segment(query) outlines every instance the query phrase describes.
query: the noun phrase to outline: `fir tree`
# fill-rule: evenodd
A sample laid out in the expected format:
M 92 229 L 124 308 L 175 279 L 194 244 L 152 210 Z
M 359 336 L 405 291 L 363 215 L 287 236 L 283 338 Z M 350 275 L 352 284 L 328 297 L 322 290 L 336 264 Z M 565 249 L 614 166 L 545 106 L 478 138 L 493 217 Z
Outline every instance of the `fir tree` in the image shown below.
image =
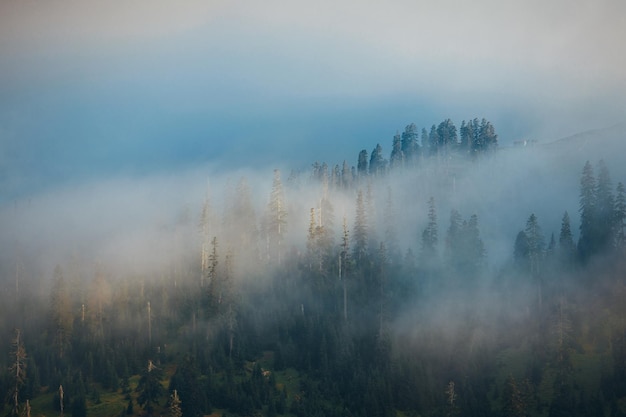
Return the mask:
M 150 359 L 146 368 L 144 368 L 137 387 L 138 395 L 137 401 L 139 405 L 143 407 L 147 415 L 151 417 L 155 405 L 157 405 L 159 400 L 164 395 L 164 389 L 161 384 L 162 372 L 159 368 L 158 369 Z
M 595 229 L 597 213 L 596 200 L 596 182 L 592 166 L 588 160 L 583 169 L 582 176 L 580 182 L 580 206 L 579 210 L 581 215 L 580 234 L 578 242 L 578 250 L 581 260 L 586 261 L 595 253 L 596 243 L 596 236 L 597 234 Z
M 614 217 L 614 227 L 615 245 L 618 249 L 626 247 L 626 194 L 624 186 L 622 182 L 618 182 L 616 189 Z
M 570 264 L 574 260 L 575 254 L 575 245 L 572 234 L 571 229 L 569 213 L 565 211 L 562 218 L 561 228 L 559 236 L 559 257 L 561 261 L 566 264 Z
M 364 149 L 359 152 L 357 166 L 357 172 L 359 177 L 362 178 L 366 176 L 367 176 L 369 170 L 368 167 L 368 155 L 367 151 Z
M 371 154 L 370 162 L 369 167 L 369 171 L 370 175 L 379 176 L 383 175 L 386 171 L 386 167 L 387 163 L 386 159 L 384 157 L 382 148 L 380 144 L 377 144 Z
M 596 198 L 596 213 L 595 226 L 597 245 L 594 251 L 601 252 L 610 248 L 614 242 L 614 236 L 613 238 L 615 216 L 614 214 L 615 204 L 609 170 L 604 161 L 600 160 L 598 164 L 598 173 L 595 196 Z
M 359 189 L 357 194 L 355 223 L 353 228 L 354 254 L 354 258 L 357 263 L 361 263 L 365 258 L 367 254 L 368 235 L 367 230 L 367 215 L 362 190 Z
M 422 234 L 422 255 L 423 259 L 432 261 L 436 258 L 438 238 L 437 217 L 434 199 L 432 196 L 428 202 L 428 223 Z
M 418 138 L 419 134 L 418 133 L 417 127 L 413 122 L 405 127 L 403 134 L 402 132 L 401 146 L 401 150 L 407 165 L 411 166 L 414 164 L 419 152 Z
M 397 134 L 393 137 L 392 150 L 390 157 L 390 161 L 389 165 L 391 170 L 396 170 L 402 167 L 404 163 L 404 153 L 402 149 L 402 143 L 401 139 L 400 134 Z
M 267 231 L 270 259 L 274 260 L 279 265 L 281 265 L 283 252 L 282 246 L 286 229 L 286 223 L 287 214 L 284 193 L 280 175 L 280 171 L 276 169 L 274 172 L 274 178 L 268 206 L 268 222 L 267 220 L 268 233 Z

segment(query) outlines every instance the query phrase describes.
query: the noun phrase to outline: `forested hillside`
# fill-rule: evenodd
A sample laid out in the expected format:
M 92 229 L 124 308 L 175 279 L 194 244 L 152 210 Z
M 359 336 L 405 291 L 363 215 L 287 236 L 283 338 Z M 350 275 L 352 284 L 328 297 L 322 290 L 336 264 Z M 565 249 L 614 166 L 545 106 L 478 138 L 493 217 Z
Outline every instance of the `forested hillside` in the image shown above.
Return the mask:
M 121 416 L 126 415 L 217 416 L 625 416 L 626 408 L 626 177 L 612 176 L 613 166 L 592 154 L 576 154 L 563 161 L 564 146 L 524 146 L 500 149 L 494 127 L 487 119 L 463 121 L 458 130 L 450 118 L 428 129 L 411 124 L 386 143 L 354 153 L 354 161 L 313 162 L 310 170 L 284 168 L 256 175 L 205 175 L 193 194 L 180 199 L 165 192 L 182 184 L 133 187 L 114 183 L 75 194 L 64 192 L 36 197 L 2 208 L 0 335 L 0 391 L 6 394 L 3 415 Z M 595 149 L 612 161 L 611 148 Z

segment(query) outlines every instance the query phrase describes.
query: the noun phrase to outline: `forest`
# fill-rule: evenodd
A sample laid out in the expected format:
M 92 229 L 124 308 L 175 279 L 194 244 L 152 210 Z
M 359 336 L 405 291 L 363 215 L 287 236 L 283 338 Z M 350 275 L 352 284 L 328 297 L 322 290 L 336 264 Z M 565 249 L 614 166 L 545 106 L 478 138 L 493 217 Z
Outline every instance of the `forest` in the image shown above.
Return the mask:
M 5 393 L 1 414 L 8 416 L 309 416 L 450 416 L 487 417 L 626 416 L 626 193 L 622 179 L 613 180 L 609 163 L 580 154 L 567 168 L 544 155 L 563 155 L 561 148 L 500 148 L 494 126 L 487 119 L 463 121 L 459 129 L 448 119 L 426 130 L 411 124 L 393 136 L 388 155 L 381 145 L 355 153 L 354 163 L 314 162 L 309 170 L 278 169 L 255 176 L 224 180 L 211 178 L 191 200 L 168 202 L 175 208 L 155 220 L 145 212 L 135 213 L 129 201 L 107 206 L 91 194 L 79 198 L 88 202 L 64 216 L 36 216 L 49 200 L 20 201 L 2 209 L 3 229 L 0 292 L 0 392 Z M 84 224 L 119 233 L 144 220 L 148 231 L 98 247 L 99 234 L 71 237 Z M 134 213 L 122 227 L 110 225 L 114 206 Z M 151 210 L 159 212 L 171 198 L 157 193 L 145 196 Z M 548 177 L 539 167 L 543 160 L 554 175 Z

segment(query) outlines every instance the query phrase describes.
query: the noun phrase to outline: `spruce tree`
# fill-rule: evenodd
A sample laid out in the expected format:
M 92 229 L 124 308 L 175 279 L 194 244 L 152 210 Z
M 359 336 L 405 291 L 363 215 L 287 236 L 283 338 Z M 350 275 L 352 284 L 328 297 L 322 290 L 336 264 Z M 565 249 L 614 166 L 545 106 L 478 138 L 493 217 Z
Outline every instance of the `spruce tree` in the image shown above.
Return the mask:
M 406 164 L 410 166 L 414 164 L 419 152 L 418 138 L 419 138 L 417 127 L 413 122 L 405 127 L 403 134 L 402 132 L 401 148 Z
M 422 255 L 423 259 L 432 262 L 436 259 L 437 251 L 438 235 L 437 218 L 434 198 L 430 197 L 428 204 L 428 223 L 422 234 Z
M 157 405 L 159 400 L 164 395 L 164 389 L 161 384 L 162 372 L 159 368 L 158 369 L 150 359 L 147 366 L 144 369 L 137 386 L 138 396 L 137 401 L 144 409 L 147 415 L 151 417 L 155 405 Z
M 533 212 L 528 219 L 526 225 L 524 232 L 527 238 L 528 248 L 528 255 L 530 263 L 531 273 L 536 274 L 538 273 L 541 260 L 544 255 L 545 243 L 544 237 L 538 222 L 537 218 Z
M 355 223 L 353 228 L 354 256 L 355 261 L 359 264 L 364 260 L 367 255 L 368 234 L 367 231 L 367 215 L 362 190 L 359 189 L 357 194 Z
M 359 152 L 358 156 L 357 169 L 357 173 L 360 179 L 361 178 L 367 176 L 369 170 L 368 167 L 368 155 L 367 151 L 364 149 Z
M 559 258 L 562 263 L 569 264 L 573 262 L 575 258 L 575 245 L 572 234 L 571 229 L 569 213 L 565 211 L 562 218 L 561 228 L 559 236 Z
M 383 175 L 386 171 L 386 167 L 387 163 L 386 159 L 384 157 L 382 148 L 380 144 L 377 144 L 371 154 L 370 162 L 369 167 L 369 171 L 370 175 L 379 176 Z
M 279 169 L 274 169 L 274 176 L 268 209 L 267 231 L 270 259 L 274 261 L 277 265 L 281 265 L 283 253 L 283 242 L 286 231 L 287 217 L 287 213 L 284 193 Z
M 586 261 L 595 253 L 596 243 L 596 237 L 597 233 L 595 229 L 597 213 L 596 212 L 596 182 L 592 166 L 588 160 L 583 169 L 580 184 L 580 204 L 579 208 L 581 219 L 580 230 L 580 234 L 578 242 L 578 249 L 579 255 L 582 261 Z
M 618 249 L 626 247 L 626 194 L 624 186 L 622 182 L 618 182 L 616 189 L 614 217 L 614 229 L 615 245 Z
M 404 159 L 405 154 L 402 148 L 402 141 L 400 136 L 397 132 L 393 139 L 392 146 L 392 153 L 391 151 L 389 166 L 390 164 L 390 170 L 396 170 L 400 168 L 404 165 Z
M 598 174 L 596 186 L 596 214 L 595 225 L 597 244 L 595 249 L 598 253 L 610 249 L 615 241 L 613 236 L 615 216 L 614 214 L 615 204 L 609 170 L 604 161 L 600 160 L 598 164 Z

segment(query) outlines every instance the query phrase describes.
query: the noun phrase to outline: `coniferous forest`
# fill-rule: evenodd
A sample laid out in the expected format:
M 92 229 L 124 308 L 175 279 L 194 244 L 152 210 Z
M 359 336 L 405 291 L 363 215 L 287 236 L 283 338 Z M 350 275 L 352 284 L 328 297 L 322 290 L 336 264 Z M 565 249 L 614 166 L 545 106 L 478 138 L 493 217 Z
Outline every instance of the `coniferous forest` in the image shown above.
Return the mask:
M 175 214 L 164 211 L 146 232 L 101 248 L 96 237 L 86 236 L 77 244 L 62 232 L 83 214 L 95 229 L 110 221 L 112 207 L 128 209 L 127 226 L 150 216 L 124 204 L 100 205 L 95 198 L 89 213 L 36 219 L 35 202 L 17 202 L 3 211 L 5 229 L 0 310 L 0 392 L 4 393 L 3 416 L 298 416 L 505 416 L 626 416 L 626 179 L 611 176 L 612 168 L 603 158 L 574 160 L 572 169 L 560 168 L 554 157 L 549 172 L 537 168 L 543 154 L 562 154 L 564 149 L 538 146 L 501 148 L 494 126 L 486 119 L 463 121 L 458 129 L 450 118 L 428 129 L 411 124 L 384 143 L 354 153 L 352 161 L 312 162 L 310 169 L 276 169 L 255 177 L 235 174 L 223 183 L 209 175 L 201 193 L 185 201 L 174 201 Z M 158 191 L 145 197 L 160 214 Z M 28 224 L 44 225 L 25 235 L 18 232 Z M 544 173 L 562 172 L 558 179 Z

